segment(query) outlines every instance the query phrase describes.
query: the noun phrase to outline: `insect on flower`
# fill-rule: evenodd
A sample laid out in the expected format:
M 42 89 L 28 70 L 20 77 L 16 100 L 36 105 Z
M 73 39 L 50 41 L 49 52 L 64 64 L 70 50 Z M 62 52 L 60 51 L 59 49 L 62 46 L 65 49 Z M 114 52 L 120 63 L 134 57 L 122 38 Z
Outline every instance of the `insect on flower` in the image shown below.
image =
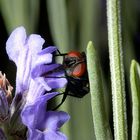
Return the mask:
M 66 85 L 67 81 L 65 75 L 65 71 L 62 69 L 56 71 L 57 68 L 61 67 L 62 64 L 53 63 L 53 55 L 58 49 L 54 46 L 50 46 L 43 49 L 43 44 L 44 46 L 45 41 L 40 35 L 36 34 L 32 34 L 28 36 L 24 27 L 20 26 L 13 30 L 6 43 L 6 49 L 9 59 L 13 61 L 17 65 L 16 80 L 16 87 L 15 91 L 14 98 L 12 98 L 12 102 L 9 107 L 7 99 L 7 96 L 11 95 L 11 91 L 12 89 L 5 77 L 0 74 L 0 103 L 2 103 L 0 107 L 0 120 L 4 120 L 8 117 L 5 127 L 8 133 L 7 134 L 11 139 L 15 139 L 42 140 L 65 140 L 67 139 L 65 135 L 58 130 L 65 122 L 69 120 L 70 116 L 66 113 L 61 111 L 50 111 L 46 110 L 47 101 L 56 96 L 60 92 L 53 92 L 52 89 L 62 88 Z M 40 113 L 42 117 L 40 119 Z M 44 94 L 49 92 L 49 94 Z M 57 79 L 54 77 L 58 77 Z
M 89 91 L 88 79 L 86 63 L 86 56 L 84 52 L 81 53 L 77 51 L 72 51 L 68 53 L 64 54 L 61 54 L 58 49 L 58 52 L 59 54 L 55 56 L 63 56 L 63 65 L 62 65 L 65 72 L 65 75 L 68 82 L 66 86 L 65 91 L 60 94 L 64 96 L 63 97 L 60 103 L 54 110 L 61 106 L 65 100 L 67 96 L 71 96 L 75 97 L 80 98 L 84 97 Z

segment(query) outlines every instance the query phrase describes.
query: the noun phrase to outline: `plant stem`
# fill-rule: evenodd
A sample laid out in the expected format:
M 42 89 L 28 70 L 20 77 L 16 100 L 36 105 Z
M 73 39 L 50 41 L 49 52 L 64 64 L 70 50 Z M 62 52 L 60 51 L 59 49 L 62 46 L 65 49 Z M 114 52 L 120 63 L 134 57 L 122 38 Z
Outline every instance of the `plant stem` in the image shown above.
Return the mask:
M 126 140 L 127 138 L 127 132 L 126 113 L 125 92 L 124 79 L 123 61 L 122 54 L 122 49 L 121 30 L 121 26 L 120 7 L 120 0 L 107 0 L 107 11 L 108 29 L 108 34 L 109 46 L 110 64 L 111 77 L 112 89 L 113 107 L 113 114 L 114 126 L 114 130 L 115 140 Z

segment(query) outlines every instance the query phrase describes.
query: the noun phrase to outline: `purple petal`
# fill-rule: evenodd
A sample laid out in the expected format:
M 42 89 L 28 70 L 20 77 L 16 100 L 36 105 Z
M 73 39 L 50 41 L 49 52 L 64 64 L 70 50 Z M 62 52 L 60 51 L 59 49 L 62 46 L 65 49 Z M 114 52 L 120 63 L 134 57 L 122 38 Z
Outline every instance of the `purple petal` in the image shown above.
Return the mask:
M 52 53 L 56 51 L 58 49 L 54 46 L 50 46 L 44 49 L 40 52 L 37 54 L 40 55 L 48 53 Z
M 54 72 L 56 71 L 52 72 L 54 73 L 49 74 L 48 78 L 46 75 L 45 80 L 47 84 L 47 85 L 53 89 L 58 88 L 63 88 L 67 83 L 67 79 L 65 78 L 65 74 L 63 70 L 59 71 Z
M 32 55 L 36 54 L 43 49 L 42 48 L 42 47 L 45 41 L 40 35 L 33 34 L 29 36 L 27 43 L 29 47 L 29 49 L 32 53 Z
M 30 65 L 31 63 L 29 58 L 28 55 L 28 48 L 25 47 L 21 49 L 23 50 L 19 52 L 19 54 L 20 58 L 17 60 L 17 64 L 15 65 L 17 65 L 17 69 L 16 82 L 16 94 L 18 91 L 18 93 L 23 91 L 26 90 L 27 90 L 28 84 L 27 85 L 28 81 L 26 81 L 26 84 L 23 79 L 28 76 L 25 76 L 28 74 L 29 76 L 30 70 L 27 66 L 26 67 L 27 60 Z M 30 77 L 28 77 L 28 80 L 30 80 Z M 30 61 L 28 61 L 29 59 Z
M 35 81 L 39 84 L 42 85 L 42 89 L 43 88 L 47 91 L 53 90 L 51 89 L 53 88 L 49 86 L 47 82 L 48 81 L 44 81 L 46 80 L 42 77 L 37 77 L 36 79 L 35 77 Z
M 53 89 L 59 88 L 63 88 L 67 83 L 67 82 L 66 78 L 60 78 L 62 77 L 58 78 L 45 78 L 45 83 L 46 81 L 47 85 Z
M 50 93 L 48 94 L 41 96 L 43 97 L 38 98 L 34 104 L 26 106 L 22 111 L 21 115 L 22 121 L 28 128 L 29 132 L 28 135 L 28 139 L 30 140 L 34 139 L 35 140 L 41 139 L 42 140 L 65 140 L 67 139 L 65 135 L 60 132 L 59 133 L 59 128 L 67 121 L 68 121 L 70 117 L 69 116 L 67 113 L 60 111 L 61 112 L 51 111 L 46 111 L 46 106 L 47 100 L 51 99 L 52 98 L 58 94 L 59 93 Z
M 42 46 L 44 43 L 45 42 L 43 38 L 42 39 L 40 35 L 33 34 L 31 35 L 27 38 L 25 29 L 23 28 L 25 27 L 18 27 L 12 32 L 6 44 L 6 50 L 8 54 L 9 58 L 15 62 L 17 66 L 16 85 L 16 93 L 25 92 L 23 91 L 28 90 L 30 84 L 31 78 L 31 73 L 32 67 L 36 65 L 43 64 L 45 61 L 45 59 L 50 62 L 52 61 L 52 57 L 50 54 L 47 56 L 43 55 L 43 56 L 39 58 L 37 54 L 39 52 L 41 52 L 42 48 Z
M 27 139 L 30 140 L 45 140 L 44 137 L 43 132 L 39 131 L 40 130 L 32 129 L 28 128 L 28 132 Z
M 24 64 L 21 66 L 23 70 L 24 69 L 25 69 L 24 76 L 22 76 L 23 82 L 24 83 L 26 84 L 23 86 L 27 87 L 25 86 L 30 84 L 30 79 L 31 81 L 30 77 L 31 71 L 33 66 L 37 63 L 39 58 L 38 59 L 37 54 L 42 48 L 42 46 L 44 42 L 44 40 L 45 39 L 41 38 L 41 36 L 33 34 L 31 35 L 30 35 L 28 39 L 26 48 L 28 48 L 28 54 L 24 60 L 26 60 L 25 64 Z M 23 54 L 25 53 L 23 52 L 22 52 Z M 21 58 L 23 58 L 22 56 Z M 25 89 L 27 89 L 26 87 Z M 23 67 L 24 65 L 24 68 Z
M 34 67 L 31 73 L 31 75 L 33 79 L 39 76 L 44 75 L 46 77 L 47 77 L 47 73 L 52 71 L 56 69 L 59 69 L 60 66 L 61 68 L 61 65 L 59 64 L 53 64 L 49 65 L 38 65 Z M 61 70 L 62 69 L 60 69 L 60 70 Z M 49 77 L 49 74 L 48 75 Z
M 66 85 L 67 81 L 64 75 L 64 72 L 62 68 L 62 65 L 58 64 L 51 64 L 49 65 L 41 65 L 34 67 L 31 74 L 32 78 L 36 80 L 38 83 L 42 84 L 44 88 L 48 91 L 52 90 L 50 89 L 60 88 L 64 87 Z M 42 77 L 39 77 L 40 76 Z
M 58 77 L 51 78 L 37 77 L 39 78 L 35 78 L 36 82 L 38 82 L 38 84 L 41 84 L 46 91 L 49 91 L 53 89 L 59 88 L 63 88 L 67 83 L 67 79 L 66 78 Z
M 13 60 L 17 65 L 18 56 L 19 58 L 19 53 L 22 49 L 24 46 L 26 39 L 26 33 L 24 27 L 21 26 L 21 27 L 16 28 L 11 34 L 6 43 L 6 50 L 8 55 L 10 59 L 11 60 Z
M 60 111 L 47 111 L 46 116 L 47 117 L 43 119 L 46 119 L 44 121 L 42 120 L 43 121 L 39 123 L 41 124 L 39 124 L 42 129 L 45 128 L 49 129 L 50 130 L 56 131 L 59 130 L 62 125 L 70 119 L 70 117 L 66 112 Z
M 28 139 L 29 140 L 67 140 L 67 137 L 62 133 L 58 131 L 55 131 L 47 130 L 44 132 L 38 131 L 40 130 L 33 129 L 29 129 L 29 133 L 27 137 Z
M 36 66 L 35 67 L 40 65 L 43 64 L 48 64 L 52 63 L 52 61 L 53 55 L 51 53 L 47 53 L 47 54 L 38 55 L 36 58 L 35 63 Z
M 41 119 L 42 121 L 42 116 L 44 120 L 44 116 L 46 116 L 43 114 L 46 114 L 46 106 L 47 100 L 48 100 L 52 98 L 58 94 L 57 92 L 53 92 L 53 93 L 46 94 L 39 97 L 38 98 L 34 103 L 34 104 L 29 105 L 29 103 L 27 106 L 27 103 L 24 109 L 23 109 L 21 114 L 22 122 L 27 126 L 30 128 L 35 128 L 38 122 L 39 123 Z M 41 117 L 40 115 L 41 113 Z
M 58 131 L 54 132 L 56 131 L 48 131 L 47 135 L 45 132 L 44 135 L 44 140 L 67 140 L 67 137 L 62 133 Z
M 67 140 L 67 137 L 62 133 L 58 131 L 53 131 L 49 130 L 45 133 L 44 134 L 44 140 Z

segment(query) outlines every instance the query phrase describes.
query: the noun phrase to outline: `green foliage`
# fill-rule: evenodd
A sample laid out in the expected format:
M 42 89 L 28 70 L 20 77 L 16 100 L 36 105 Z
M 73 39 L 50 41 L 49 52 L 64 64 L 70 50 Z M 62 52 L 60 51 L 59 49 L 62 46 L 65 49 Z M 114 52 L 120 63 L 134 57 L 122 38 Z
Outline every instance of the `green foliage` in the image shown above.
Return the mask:
M 107 117 L 105 105 L 104 96 L 103 82 L 102 78 L 100 65 L 95 49 L 91 41 L 88 43 L 87 50 L 87 66 L 89 78 L 90 91 L 91 95 L 91 102 L 92 108 L 93 122 L 94 126 L 95 136 L 97 140 L 112 140 L 112 136 L 110 127 L 108 118 Z
M 110 62 L 111 79 L 112 91 L 113 110 L 114 129 L 115 140 L 126 140 L 127 138 L 127 126 L 126 113 L 125 92 L 124 79 L 124 75 L 122 51 L 122 45 L 121 28 L 120 1 L 116 0 L 107 0 L 107 13 L 108 31 L 109 50 Z
M 91 41 L 88 43 L 87 50 L 87 67 L 89 76 L 90 94 L 86 95 L 82 100 L 71 98 L 67 99 L 62 108 L 59 108 L 66 111 L 71 115 L 71 120 L 63 130 L 68 136 L 70 140 L 89 140 L 93 139 L 98 140 L 110 140 L 114 138 L 116 140 L 128 140 L 130 135 L 132 140 L 139 140 L 140 138 L 140 96 L 139 97 L 140 89 L 140 65 L 134 60 L 132 61 L 130 71 L 130 78 L 129 75 L 129 69 L 131 60 L 135 58 L 135 53 L 132 35 L 136 33 L 138 25 L 136 21 L 137 17 L 136 0 L 133 1 L 129 0 L 107 0 L 107 16 L 104 16 L 104 4 L 102 1 L 94 0 L 44 0 L 46 3 L 46 11 L 43 10 L 44 16 L 48 17 L 49 25 L 51 32 L 51 36 L 55 44 L 60 50 L 63 53 L 73 50 L 85 51 L 87 42 L 91 39 L 94 43 L 94 47 Z M 41 1 L 37 0 L 0 0 L 0 11 L 6 28 L 9 34 L 16 26 L 24 26 L 29 33 L 35 33 L 40 18 L 45 18 L 43 17 L 39 17 L 39 12 L 41 11 L 40 6 Z M 126 91 L 130 92 L 128 85 L 128 90 L 125 90 L 125 81 L 124 72 L 126 72 L 126 80 L 130 79 L 131 93 L 127 93 L 132 104 L 129 109 L 126 106 Z M 110 75 L 107 75 L 105 70 L 103 69 L 105 65 L 103 59 L 107 59 L 109 57 L 110 68 Z M 106 23 L 102 24 L 102 21 L 107 17 L 108 42 L 107 42 Z M 108 43 L 109 49 L 109 56 L 107 56 L 106 53 Z M 126 114 L 130 116 L 132 115 L 132 123 L 129 117 L 127 119 Z M 105 101 L 112 97 L 112 103 Z M 110 81 L 112 89 L 110 95 Z M 132 109 L 132 113 L 128 111 Z M 109 122 L 113 120 L 113 124 Z M 124 71 L 124 64 L 126 69 Z M 133 130 L 127 130 L 128 128 Z M 112 134 L 113 130 L 115 134 Z M 124 61 L 123 58 L 123 53 L 124 55 Z
M 131 63 L 130 76 L 131 89 L 132 95 L 131 94 L 132 98 L 132 115 L 133 117 L 132 120 L 133 118 L 132 123 L 132 140 L 139 140 L 140 138 L 140 66 L 134 59 Z
M 27 29 L 28 33 L 32 33 L 35 30 L 37 23 L 39 11 L 39 0 L 1 0 L 0 3 L 0 9 L 2 13 L 3 18 L 5 22 L 6 27 L 8 32 L 11 33 L 12 30 L 18 26 L 23 26 Z

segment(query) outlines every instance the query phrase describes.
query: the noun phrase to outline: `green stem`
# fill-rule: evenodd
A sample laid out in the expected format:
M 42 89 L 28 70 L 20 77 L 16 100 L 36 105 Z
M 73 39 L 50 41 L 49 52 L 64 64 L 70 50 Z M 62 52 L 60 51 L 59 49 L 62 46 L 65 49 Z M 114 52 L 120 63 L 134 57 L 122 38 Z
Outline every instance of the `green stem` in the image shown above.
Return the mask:
M 122 56 L 122 48 L 121 33 L 120 14 L 120 0 L 107 0 L 107 12 L 108 28 L 108 32 L 109 48 L 110 62 L 111 78 L 112 88 L 113 106 L 113 112 L 114 126 L 115 140 L 126 140 L 127 138 L 127 132 L 126 113 L 125 92 L 124 79 L 123 61 Z

